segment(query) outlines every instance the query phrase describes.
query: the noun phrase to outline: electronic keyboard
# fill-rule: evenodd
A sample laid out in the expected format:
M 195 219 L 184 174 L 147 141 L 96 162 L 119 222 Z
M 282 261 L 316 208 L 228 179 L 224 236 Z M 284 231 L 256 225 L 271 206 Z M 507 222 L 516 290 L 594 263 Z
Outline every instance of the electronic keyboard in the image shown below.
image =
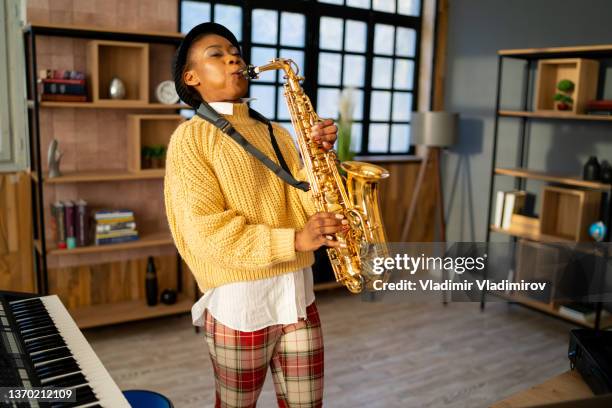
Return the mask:
M 4 395 L 0 396 L 0 406 L 53 408 L 74 407 L 105 407 L 114 408 L 131 407 L 95 353 L 58 297 L 54 295 L 41 297 L 0 291 L 0 387 Z M 31 399 L 26 402 L 15 402 L 7 397 L 6 392 L 10 389 L 43 389 L 71 390 L 74 395 L 71 401 L 64 400 L 55 402 L 39 398 Z

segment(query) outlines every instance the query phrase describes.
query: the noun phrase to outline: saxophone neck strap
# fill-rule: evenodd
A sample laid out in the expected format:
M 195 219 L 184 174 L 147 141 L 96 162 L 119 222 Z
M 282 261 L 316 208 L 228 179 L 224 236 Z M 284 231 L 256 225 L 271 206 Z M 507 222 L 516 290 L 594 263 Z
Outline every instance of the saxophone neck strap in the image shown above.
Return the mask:
M 224 118 L 209 105 L 206 103 L 202 103 L 197 110 L 196 114 L 216 127 L 226 134 L 269 169 L 278 177 L 288 184 L 303 191 L 308 191 L 310 187 L 308 183 L 304 181 L 298 181 L 292 176 L 279 148 L 278 144 L 274 135 L 271 122 L 261 114 L 250 108 L 249 111 L 250 116 L 267 125 L 273 149 L 280 165 L 276 163 L 254 146 L 235 129 L 228 120 Z

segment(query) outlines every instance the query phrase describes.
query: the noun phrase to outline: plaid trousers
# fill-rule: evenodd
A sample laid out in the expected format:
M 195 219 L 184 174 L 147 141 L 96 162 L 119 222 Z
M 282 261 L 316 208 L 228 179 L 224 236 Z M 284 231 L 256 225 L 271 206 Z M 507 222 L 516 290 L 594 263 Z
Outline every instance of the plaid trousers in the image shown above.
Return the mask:
M 324 364 L 322 332 L 317 307 L 312 303 L 307 309 L 307 318 L 291 325 L 274 325 L 252 332 L 244 332 L 232 329 L 220 323 L 206 310 L 205 315 L 205 335 L 214 369 L 216 390 L 216 408 L 232 408 L 255 407 L 267 374 L 268 364 L 271 368 L 279 408 L 313 408 L 322 406 Z

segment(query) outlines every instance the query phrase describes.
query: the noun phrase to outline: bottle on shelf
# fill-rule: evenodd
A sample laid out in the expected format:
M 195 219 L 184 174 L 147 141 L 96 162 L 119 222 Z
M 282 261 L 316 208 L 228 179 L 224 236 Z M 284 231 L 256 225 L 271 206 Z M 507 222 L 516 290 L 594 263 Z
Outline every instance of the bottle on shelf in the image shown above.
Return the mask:
M 156 270 L 154 261 L 153 257 L 149 256 L 147 262 L 147 268 L 145 280 L 145 286 L 147 305 L 150 306 L 155 306 L 158 302 L 158 284 Z

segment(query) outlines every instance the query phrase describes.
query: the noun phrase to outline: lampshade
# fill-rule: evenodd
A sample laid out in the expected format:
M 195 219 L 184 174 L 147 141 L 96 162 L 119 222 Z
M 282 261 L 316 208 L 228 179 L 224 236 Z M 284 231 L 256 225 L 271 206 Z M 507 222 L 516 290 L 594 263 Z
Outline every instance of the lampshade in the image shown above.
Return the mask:
M 413 112 L 411 122 L 411 133 L 414 145 L 419 145 L 443 147 L 447 147 L 451 146 L 455 143 L 458 118 L 458 114 L 446 112 Z

